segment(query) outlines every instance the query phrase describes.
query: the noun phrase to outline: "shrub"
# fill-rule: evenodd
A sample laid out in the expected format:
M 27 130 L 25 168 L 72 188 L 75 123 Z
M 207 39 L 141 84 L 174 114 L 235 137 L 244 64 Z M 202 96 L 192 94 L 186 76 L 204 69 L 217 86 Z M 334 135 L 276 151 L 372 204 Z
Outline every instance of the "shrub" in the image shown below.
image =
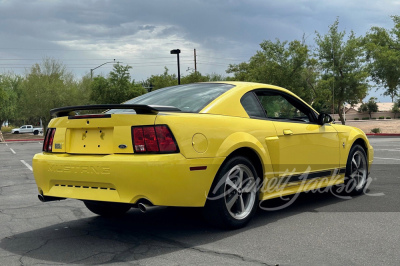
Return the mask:
M 373 133 L 381 133 L 381 132 L 380 128 L 374 128 L 370 131 Z
M 360 119 L 356 117 L 355 119 L 354 117 L 354 120 L 358 120 Z
M 378 118 L 375 117 L 370 118 L 376 120 Z
M 384 116 L 380 116 L 379 119 L 384 119 Z
M 371 118 L 367 117 L 363 117 L 362 120 L 369 120 Z
M 391 119 L 391 117 L 386 117 L 386 119 Z
M 1 129 L 2 133 L 10 133 L 12 128 L 14 127 L 9 127 L 3 126 Z

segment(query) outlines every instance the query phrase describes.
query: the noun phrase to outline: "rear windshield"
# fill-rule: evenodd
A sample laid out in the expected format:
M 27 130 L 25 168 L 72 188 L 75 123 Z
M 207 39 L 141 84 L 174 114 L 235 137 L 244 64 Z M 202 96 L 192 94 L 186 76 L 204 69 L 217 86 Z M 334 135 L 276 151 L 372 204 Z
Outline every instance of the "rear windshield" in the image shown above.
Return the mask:
M 163 88 L 140 96 L 123 103 L 126 104 L 161 105 L 162 106 L 172 106 L 179 109 L 183 112 L 188 112 L 197 113 L 215 99 L 225 92 L 234 87 L 234 85 L 217 83 L 196 83 L 194 84 L 180 85 L 171 87 Z M 112 113 L 135 112 L 132 110 L 124 109 L 114 110 L 107 111 L 107 113 Z

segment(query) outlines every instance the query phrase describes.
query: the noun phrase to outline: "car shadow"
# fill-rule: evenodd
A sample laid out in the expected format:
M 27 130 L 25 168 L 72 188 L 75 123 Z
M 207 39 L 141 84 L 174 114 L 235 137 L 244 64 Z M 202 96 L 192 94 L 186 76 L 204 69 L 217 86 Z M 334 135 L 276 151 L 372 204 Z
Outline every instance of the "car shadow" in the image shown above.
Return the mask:
M 105 218 L 96 216 L 69 221 L 26 232 L 15 234 L 10 237 L 3 238 L 0 243 L 0 248 L 20 256 L 20 261 L 28 263 L 37 260 L 58 263 L 69 263 L 92 264 L 122 262 L 143 260 L 185 249 L 191 249 L 202 252 L 208 252 L 202 245 L 218 241 L 256 228 L 268 226 L 268 224 L 284 219 L 300 212 L 333 211 L 339 210 L 343 206 L 359 197 L 348 200 L 341 199 L 329 193 L 302 193 L 289 206 L 273 211 L 265 211 L 265 209 L 278 207 L 287 203 L 287 199 L 276 199 L 261 203 L 261 207 L 251 222 L 247 227 L 237 230 L 229 231 L 217 229 L 207 225 L 202 218 L 201 208 L 154 207 L 143 214 L 136 209 L 132 209 L 126 216 L 119 218 Z

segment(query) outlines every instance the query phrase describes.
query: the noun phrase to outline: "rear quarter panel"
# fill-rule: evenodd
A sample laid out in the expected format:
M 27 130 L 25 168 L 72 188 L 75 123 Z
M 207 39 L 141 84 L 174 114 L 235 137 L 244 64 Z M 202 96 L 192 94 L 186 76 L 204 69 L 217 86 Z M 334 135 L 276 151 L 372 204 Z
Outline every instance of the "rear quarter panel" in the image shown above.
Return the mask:
M 218 115 L 204 114 L 165 114 L 157 116 L 156 124 L 167 124 L 173 132 L 179 147 L 181 153 L 188 159 L 197 158 L 204 158 L 225 157 L 229 156 L 232 152 L 240 148 L 245 147 L 250 148 L 257 153 L 264 167 L 264 172 L 272 174 L 271 162 L 268 148 L 265 144 L 265 138 L 269 136 L 276 136 L 275 128 L 272 123 L 264 124 L 261 125 L 258 120 L 254 119 Z M 205 137 L 207 144 L 207 148 L 202 152 L 196 151 L 196 142 L 194 138 L 198 133 Z

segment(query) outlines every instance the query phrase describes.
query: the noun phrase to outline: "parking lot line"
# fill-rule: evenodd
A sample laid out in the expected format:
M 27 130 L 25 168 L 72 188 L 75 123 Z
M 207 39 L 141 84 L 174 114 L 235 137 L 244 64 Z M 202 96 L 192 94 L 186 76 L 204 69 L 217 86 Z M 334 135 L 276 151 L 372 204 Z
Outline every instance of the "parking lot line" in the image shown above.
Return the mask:
M 396 158 L 386 158 L 378 157 L 374 157 L 374 159 L 378 159 L 389 160 L 399 160 L 400 162 L 400 159 Z
M 396 151 L 400 152 L 400 149 L 374 149 L 374 151 Z
M 32 167 L 27 163 L 23 160 L 19 160 L 31 171 L 33 171 Z
M 11 148 L 9 148 L 13 154 L 16 154 L 16 152 Z

